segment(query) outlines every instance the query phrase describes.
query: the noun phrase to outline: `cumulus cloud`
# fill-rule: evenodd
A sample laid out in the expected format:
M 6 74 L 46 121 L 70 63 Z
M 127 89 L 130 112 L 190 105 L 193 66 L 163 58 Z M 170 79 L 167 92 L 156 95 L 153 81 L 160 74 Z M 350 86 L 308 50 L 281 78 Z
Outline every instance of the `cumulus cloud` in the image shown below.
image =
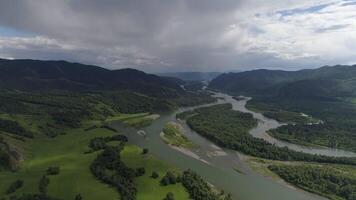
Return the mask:
M 61 59 L 99 65 L 112 68 L 132 67 L 151 72 L 174 71 L 216 71 L 245 70 L 255 68 L 276 68 L 289 70 L 305 67 L 316 67 L 328 64 L 347 64 L 356 62 L 356 1 L 319 0 L 315 1 L 303 0 L 275 0 L 271 2 L 259 0 L 148 0 L 101 0 L 5 0 L 0 2 L 0 26 L 19 32 L 32 33 L 19 35 L 0 34 L 0 57 L 12 58 Z

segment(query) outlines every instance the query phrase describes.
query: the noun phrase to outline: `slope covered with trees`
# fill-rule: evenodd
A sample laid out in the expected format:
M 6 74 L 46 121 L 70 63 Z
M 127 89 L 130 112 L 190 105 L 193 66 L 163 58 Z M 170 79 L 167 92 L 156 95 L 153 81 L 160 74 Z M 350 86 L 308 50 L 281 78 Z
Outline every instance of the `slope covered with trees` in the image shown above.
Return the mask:
M 181 114 L 176 117 L 185 117 L 189 126 L 195 131 L 205 137 L 206 137 L 219 145 L 231 149 L 236 150 L 249 155 L 275 160 L 290 161 L 303 161 L 329 163 L 338 163 L 356 165 L 356 158 L 331 157 L 315 155 L 294 151 L 284 147 L 283 148 L 275 146 L 262 139 L 256 138 L 249 134 L 248 131 L 258 124 L 251 114 L 232 110 L 232 104 L 223 104 L 219 105 L 197 109 L 193 111 L 188 111 L 187 114 Z
M 76 91 L 111 90 L 130 90 L 150 96 L 161 97 L 175 97 L 183 92 L 179 85 L 173 82 L 155 75 L 147 74 L 141 71 L 130 69 L 110 70 L 95 66 L 85 65 L 77 63 L 71 63 L 64 61 L 49 61 L 27 60 L 6 60 L 0 59 L 0 88 L 27 90 L 52 90 L 54 89 Z
M 295 185 L 301 188 L 327 197 L 334 200 L 342 199 L 347 200 L 356 200 L 356 178 L 354 174 L 348 174 L 346 170 L 344 171 L 342 167 L 327 166 L 305 165 L 272 165 L 268 168 L 277 174 L 286 181 Z
M 294 71 L 257 70 L 248 72 L 224 74 L 218 77 L 211 82 L 209 86 L 214 89 L 225 91 L 237 95 L 253 96 L 252 100 L 248 102 L 248 108 L 261 112 L 266 116 L 289 124 L 272 131 L 271 134 L 278 139 L 305 145 L 318 145 L 355 151 L 356 103 L 356 66 L 327 66 L 317 69 Z M 309 117 L 317 120 L 306 120 L 305 114 Z

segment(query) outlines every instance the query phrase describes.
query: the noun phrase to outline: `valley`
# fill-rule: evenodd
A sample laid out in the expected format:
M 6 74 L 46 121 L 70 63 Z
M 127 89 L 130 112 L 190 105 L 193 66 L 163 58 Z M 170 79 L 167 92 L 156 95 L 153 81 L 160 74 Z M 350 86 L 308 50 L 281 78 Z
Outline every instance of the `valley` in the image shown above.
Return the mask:
M 0 200 L 356 200 L 356 0 L 291 0 L 285 1 L 229 0 L 0 0 Z
M 248 199 L 262 200 L 287 199 L 294 200 L 331 198 L 332 199 L 353 199 L 345 190 L 353 192 L 353 179 L 347 180 L 351 187 L 337 189 L 338 193 L 330 195 L 330 188 L 313 188 L 311 181 L 297 182 L 293 177 L 310 172 L 301 167 L 287 168 L 291 166 L 310 166 L 310 171 L 319 166 L 330 168 L 326 174 L 343 179 L 344 175 L 334 174 L 340 169 L 353 176 L 356 163 L 355 154 L 347 148 L 343 150 L 318 146 L 292 144 L 283 140 L 271 132 L 293 123 L 318 125 L 328 121 L 317 115 L 302 114 L 288 110 L 274 113 L 271 107 L 276 105 L 265 103 L 269 99 L 255 96 L 251 98 L 233 96 L 223 93 L 189 87 L 185 90 L 175 86 L 167 89 L 170 95 L 157 95 L 154 89 L 144 92 L 121 88 L 110 90 L 103 88 L 99 90 L 80 90 L 74 89 L 58 90 L 55 86 L 52 90 L 33 88 L 24 90 L 21 85 L 21 91 L 10 88 L 2 91 L 0 98 L 2 103 L 0 107 L 1 155 L 1 166 L 0 177 L 2 181 L 0 185 L 0 196 L 4 198 L 21 199 L 41 198 L 46 199 L 72 199 L 76 198 L 89 199 L 132 199 L 147 200 L 160 198 L 191 199 L 199 199 L 201 195 L 207 195 L 211 200 Z M 338 184 L 329 179 L 319 179 L 324 184 Z M 296 173 L 292 178 L 285 176 L 286 171 Z M 197 188 L 191 181 L 197 182 L 201 191 L 196 193 Z M 268 114 L 262 110 L 269 106 Z M 172 81 L 162 77 L 160 81 Z M 265 106 L 260 106 L 262 99 Z M 135 84 L 146 84 L 146 81 Z M 324 192 L 328 194 L 318 196 Z

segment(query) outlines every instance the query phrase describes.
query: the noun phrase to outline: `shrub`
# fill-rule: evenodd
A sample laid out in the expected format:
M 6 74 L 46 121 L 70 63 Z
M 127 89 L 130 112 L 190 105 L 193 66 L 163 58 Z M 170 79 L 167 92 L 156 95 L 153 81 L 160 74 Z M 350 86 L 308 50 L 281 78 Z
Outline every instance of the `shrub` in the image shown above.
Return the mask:
M 148 153 L 150 151 L 146 148 L 144 148 L 142 152 L 143 155 L 144 153 L 144 155 Z
M 167 192 L 166 198 L 165 196 L 164 200 L 174 200 L 174 196 L 173 193 L 169 192 L 168 194 Z
M 58 175 L 60 170 L 59 167 L 48 167 L 47 171 L 46 172 L 47 175 Z
M 6 192 L 6 194 L 10 194 L 15 192 L 15 191 L 23 186 L 23 181 L 21 180 L 16 180 L 16 181 L 12 183 L 9 187 Z
M 153 171 L 151 176 L 153 179 L 157 179 L 159 176 L 159 174 L 158 173 L 154 171 L 154 173 Z

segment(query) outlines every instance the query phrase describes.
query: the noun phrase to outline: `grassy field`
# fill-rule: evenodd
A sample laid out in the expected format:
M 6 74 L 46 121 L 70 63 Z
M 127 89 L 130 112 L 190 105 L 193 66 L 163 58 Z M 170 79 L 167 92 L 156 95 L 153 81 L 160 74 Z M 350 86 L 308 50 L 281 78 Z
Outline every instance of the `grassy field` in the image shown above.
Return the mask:
M 82 128 L 67 130 L 66 135 L 61 135 L 55 138 L 40 137 L 32 140 L 28 139 L 25 142 L 6 137 L 23 155 L 24 159 L 21 163 L 21 168 L 16 172 L 0 171 L 0 197 L 6 197 L 5 192 L 11 183 L 19 179 L 24 180 L 24 186 L 14 193 L 18 195 L 24 193 L 38 193 L 38 184 L 41 176 L 45 174 L 47 168 L 51 166 L 57 166 L 61 169 L 59 175 L 49 176 L 50 182 L 48 189 L 48 193 L 50 196 L 62 199 L 74 199 L 76 194 L 81 194 L 84 200 L 97 200 L 99 199 L 112 200 L 120 198 L 118 192 L 113 188 L 96 180 L 90 171 L 89 167 L 91 163 L 96 157 L 98 152 L 89 154 L 84 154 L 88 149 L 88 145 L 91 138 L 98 137 L 105 137 L 115 133 L 107 129 L 100 128 L 87 131 Z M 166 171 L 174 169 L 170 166 L 160 161 L 149 155 L 141 156 L 141 150 L 137 147 L 129 145 L 122 154 L 123 158 L 130 166 L 146 168 L 146 175 L 137 179 L 138 199 L 146 200 L 157 199 L 157 195 L 162 198 L 169 192 L 173 192 L 178 199 L 189 199 L 182 185 L 178 184 L 174 186 L 163 187 L 159 185 L 159 179 L 153 179 L 149 177 L 154 169 L 163 176 Z M 88 122 L 83 124 L 91 124 Z
M 18 146 L 25 152 L 25 161 L 21 162 L 21 167 L 18 172 L 0 172 L 0 196 L 4 196 L 8 186 L 17 179 L 24 180 L 24 187 L 18 190 L 15 194 L 30 193 L 38 193 L 38 183 L 41 176 L 45 174 L 46 169 L 50 166 L 60 166 L 60 174 L 56 176 L 51 176 L 48 191 L 49 195 L 55 197 L 63 199 L 73 199 L 78 192 L 86 199 L 118 199 L 118 194 L 114 189 L 107 186 L 96 180 L 92 175 L 89 169 L 89 165 L 96 156 L 96 154 L 83 154 L 86 150 L 90 139 L 94 137 L 111 135 L 113 133 L 105 129 L 97 129 L 86 132 L 82 129 L 75 129 L 70 131 L 65 135 L 59 136 L 53 139 L 44 138 L 31 140 L 24 142 L 18 142 Z
M 182 130 L 182 129 L 179 124 L 172 122 L 168 122 L 163 129 L 163 133 L 161 136 L 162 139 L 168 144 L 179 147 L 190 148 L 194 148 L 195 146 L 190 140 L 183 135 Z
M 147 126 L 151 124 L 159 115 L 152 114 L 146 113 L 139 113 L 137 114 L 120 114 L 113 117 L 108 118 L 106 121 L 106 122 L 110 122 L 117 121 L 122 122 L 124 125 L 132 127 L 139 128 Z
M 180 183 L 174 184 L 176 185 L 161 186 L 160 183 L 161 178 L 165 175 L 167 171 L 173 171 L 177 173 L 181 172 L 177 169 L 155 158 L 151 155 L 142 155 L 142 149 L 132 145 L 126 145 L 125 148 L 121 154 L 123 161 L 130 167 L 144 167 L 146 171 L 145 175 L 137 178 L 135 180 L 138 189 L 137 198 L 139 200 L 159 200 L 164 198 L 168 192 L 173 192 L 175 199 L 182 200 L 189 199 L 189 195 L 184 188 Z M 159 174 L 159 178 L 155 179 L 151 178 L 151 175 L 153 171 L 157 172 Z

